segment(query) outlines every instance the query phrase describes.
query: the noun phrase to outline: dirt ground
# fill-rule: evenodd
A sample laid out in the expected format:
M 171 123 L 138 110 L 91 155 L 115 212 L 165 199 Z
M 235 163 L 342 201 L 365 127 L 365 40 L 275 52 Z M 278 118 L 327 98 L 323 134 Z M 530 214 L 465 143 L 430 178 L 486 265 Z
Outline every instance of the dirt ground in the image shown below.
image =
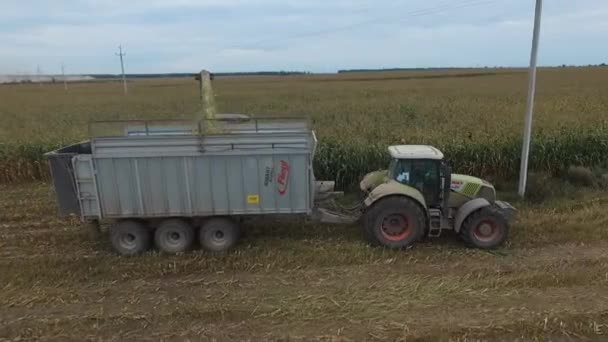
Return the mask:
M 426 241 L 409 250 L 393 251 L 370 247 L 363 242 L 357 227 L 269 221 L 247 226 L 244 239 L 232 253 L 219 256 L 196 250 L 185 255 L 169 256 L 151 252 L 141 257 L 125 258 L 114 255 L 104 239 L 91 240 L 77 219 L 57 219 L 52 191 L 47 184 L 0 186 L 0 340 L 278 340 L 406 340 L 410 341 L 539 340 L 608 340 L 608 193 L 588 193 L 542 206 L 523 206 L 508 243 L 504 248 L 490 252 L 466 248 L 456 236 L 447 236 Z

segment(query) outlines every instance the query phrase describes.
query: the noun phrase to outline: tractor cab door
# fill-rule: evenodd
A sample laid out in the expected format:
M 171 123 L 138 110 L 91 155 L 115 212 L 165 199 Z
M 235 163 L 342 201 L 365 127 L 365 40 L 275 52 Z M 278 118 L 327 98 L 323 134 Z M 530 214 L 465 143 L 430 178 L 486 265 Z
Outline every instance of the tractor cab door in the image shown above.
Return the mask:
M 443 197 L 441 193 L 443 187 L 441 183 L 442 178 L 440 175 L 441 162 L 437 160 L 427 159 L 400 159 L 391 164 L 395 168 L 390 172 L 398 182 L 415 188 L 421 192 L 424 198 L 426 203 L 429 208 L 437 208 L 442 207 L 442 201 Z

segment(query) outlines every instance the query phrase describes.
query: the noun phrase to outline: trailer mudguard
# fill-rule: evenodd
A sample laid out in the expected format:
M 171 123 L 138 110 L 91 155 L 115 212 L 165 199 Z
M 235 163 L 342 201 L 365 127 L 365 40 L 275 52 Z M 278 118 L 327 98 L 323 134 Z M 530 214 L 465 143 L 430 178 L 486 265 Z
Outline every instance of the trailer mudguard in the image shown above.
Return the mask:
M 476 198 L 467 202 L 460 207 L 457 212 L 454 222 L 454 231 L 459 232 L 463 223 L 470 214 L 481 208 L 486 207 L 492 205 L 489 201 L 484 198 Z

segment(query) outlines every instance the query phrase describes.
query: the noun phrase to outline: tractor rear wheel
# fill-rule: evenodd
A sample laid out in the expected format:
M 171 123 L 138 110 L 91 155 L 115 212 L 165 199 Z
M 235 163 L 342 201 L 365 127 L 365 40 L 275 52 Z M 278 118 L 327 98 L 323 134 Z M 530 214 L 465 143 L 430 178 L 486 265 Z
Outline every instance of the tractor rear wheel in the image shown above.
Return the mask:
M 372 206 L 366 214 L 364 222 L 365 236 L 371 244 L 392 248 L 402 248 L 407 247 L 419 240 L 424 236 L 426 219 L 422 208 L 413 200 L 406 197 L 391 197 L 380 200 Z
M 151 244 L 151 233 L 149 229 L 141 223 L 137 221 L 127 220 L 120 221 L 110 228 L 110 236 L 111 244 L 115 251 L 124 256 L 130 256 L 142 253 L 149 249 Z
M 474 247 L 486 249 L 490 249 L 498 247 L 507 239 L 509 228 L 508 223 L 504 216 L 494 207 L 485 207 L 468 216 L 464 222 L 460 231 L 460 235 L 467 245 Z

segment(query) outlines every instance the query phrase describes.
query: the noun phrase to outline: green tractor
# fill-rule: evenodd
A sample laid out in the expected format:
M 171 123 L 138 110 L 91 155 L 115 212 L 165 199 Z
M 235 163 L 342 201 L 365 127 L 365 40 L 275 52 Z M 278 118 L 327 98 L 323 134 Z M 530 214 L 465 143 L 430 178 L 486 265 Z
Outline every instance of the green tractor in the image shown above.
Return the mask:
M 367 174 L 359 184 L 365 196 L 361 219 L 365 236 L 372 244 L 395 248 L 407 247 L 426 236 L 435 237 L 439 236 L 443 230 L 454 230 L 468 245 L 480 248 L 494 248 L 502 244 L 508 236 L 509 224 L 515 217 L 515 208 L 506 202 L 496 200 L 496 193 L 494 187 L 486 181 L 475 177 L 451 173 L 451 167 L 444 157 L 442 152 L 432 146 L 416 145 L 397 145 L 388 147 L 392 160 L 387 170 L 378 171 Z

